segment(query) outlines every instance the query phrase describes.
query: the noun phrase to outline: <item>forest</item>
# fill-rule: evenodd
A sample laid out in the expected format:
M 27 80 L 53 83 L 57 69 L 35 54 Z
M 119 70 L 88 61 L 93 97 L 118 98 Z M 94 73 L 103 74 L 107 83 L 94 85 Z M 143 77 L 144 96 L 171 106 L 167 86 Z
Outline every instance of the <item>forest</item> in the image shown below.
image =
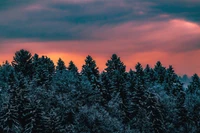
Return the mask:
M 0 133 L 200 133 L 200 77 L 196 74 L 193 75 L 190 82 L 185 86 L 179 75 L 175 73 L 174 69 L 172 65 L 165 67 L 159 60 L 152 68 L 150 65 L 142 66 L 139 62 L 130 70 L 126 70 L 126 67 L 118 55 L 114 54 L 107 60 L 105 68 L 101 73 L 95 61 L 89 54 L 86 58 L 81 70 L 79 70 L 71 60 L 67 66 L 62 59 L 59 59 L 56 65 L 48 56 L 40 56 L 37 54 L 32 55 L 29 51 L 22 49 L 15 53 L 11 62 L 6 61 L 0 65 Z

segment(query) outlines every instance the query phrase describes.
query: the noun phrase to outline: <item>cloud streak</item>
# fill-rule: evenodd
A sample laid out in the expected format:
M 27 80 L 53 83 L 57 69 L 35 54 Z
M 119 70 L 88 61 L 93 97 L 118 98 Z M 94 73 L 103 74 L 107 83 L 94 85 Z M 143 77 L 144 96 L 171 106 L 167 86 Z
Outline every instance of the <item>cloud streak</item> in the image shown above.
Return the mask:
M 7 2 L 3 2 L 0 7 L 0 60 L 1 62 L 7 59 L 12 60 L 12 56 L 16 50 L 23 48 L 30 50 L 33 53 L 45 54 L 51 56 L 55 60 L 60 56 L 64 58 L 69 57 L 75 60 L 79 65 L 84 62 L 84 58 L 89 54 L 94 56 L 100 62 L 99 66 L 103 67 L 106 61 L 110 57 L 112 53 L 117 53 L 122 57 L 129 68 L 133 67 L 138 60 L 144 64 L 149 63 L 153 65 L 157 60 L 161 60 L 166 64 L 172 64 L 176 66 L 180 69 L 179 73 L 193 73 L 189 70 L 184 71 L 181 67 L 181 65 L 188 67 L 190 66 L 184 65 L 184 61 L 188 63 L 195 63 L 190 67 L 194 70 L 200 66 L 195 62 L 193 58 L 199 56 L 200 42 L 199 35 L 200 37 L 200 16 L 199 12 L 200 6 L 200 2 L 196 0 L 178 0 L 174 1 L 170 0 L 156 0 L 152 1 L 148 0 L 106 0 L 43 0 L 27 1 L 23 0 L 14 4 L 9 0 Z M 133 62 L 129 63 L 131 59 Z M 176 60 L 178 60 L 180 65 Z

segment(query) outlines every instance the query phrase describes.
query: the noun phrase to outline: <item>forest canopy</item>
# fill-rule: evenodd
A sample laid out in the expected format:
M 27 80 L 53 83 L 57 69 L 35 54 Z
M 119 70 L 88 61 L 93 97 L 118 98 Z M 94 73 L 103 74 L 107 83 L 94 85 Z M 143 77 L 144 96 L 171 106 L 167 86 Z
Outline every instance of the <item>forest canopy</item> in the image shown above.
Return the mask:
M 85 58 L 85 62 L 80 71 L 76 66 L 72 60 L 67 65 L 60 57 L 56 65 L 49 57 L 36 54 L 32 55 L 29 51 L 22 49 L 16 52 L 11 63 L 5 61 L 0 67 L 0 132 L 5 133 L 196 133 L 200 132 L 200 79 L 198 75 L 194 74 L 189 82 L 187 75 L 182 78 L 175 73 L 173 66 L 164 67 L 159 60 L 152 69 L 149 65 L 143 66 L 138 62 L 134 68 L 129 71 L 126 70 L 126 66 L 117 54 L 113 54 L 106 63 L 106 68 L 100 72 L 95 60 L 89 55 Z

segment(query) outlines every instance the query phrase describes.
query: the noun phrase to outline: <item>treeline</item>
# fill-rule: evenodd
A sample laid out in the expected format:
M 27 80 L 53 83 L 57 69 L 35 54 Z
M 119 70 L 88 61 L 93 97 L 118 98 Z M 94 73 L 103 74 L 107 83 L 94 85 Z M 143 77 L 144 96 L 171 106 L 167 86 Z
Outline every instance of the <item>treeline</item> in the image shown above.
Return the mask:
M 179 77 L 174 71 L 172 66 L 165 68 L 159 60 L 152 69 L 148 64 L 144 69 L 141 64 L 137 63 L 134 69 L 126 72 L 126 66 L 116 54 L 113 54 L 106 64 L 105 70 L 100 73 L 94 59 L 90 56 L 87 56 L 80 72 L 72 61 L 66 66 L 62 59 L 58 59 L 56 67 L 51 59 L 45 56 L 40 57 L 36 54 L 32 56 L 30 52 L 22 49 L 16 52 L 11 63 L 7 61 L 0 66 L 0 132 L 5 133 L 200 133 L 200 80 L 197 74 L 194 74 L 191 81 L 187 87 L 183 87 L 183 83 L 180 81 Z

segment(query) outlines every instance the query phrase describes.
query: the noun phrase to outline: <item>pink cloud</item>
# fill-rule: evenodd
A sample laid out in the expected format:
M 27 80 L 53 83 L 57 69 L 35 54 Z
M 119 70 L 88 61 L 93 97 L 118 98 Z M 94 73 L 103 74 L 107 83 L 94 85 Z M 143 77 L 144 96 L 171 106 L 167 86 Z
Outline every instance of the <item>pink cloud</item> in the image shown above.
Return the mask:
M 51 57 L 55 62 L 60 57 L 64 59 L 67 64 L 71 59 L 75 62 L 80 69 L 84 62 L 85 56 L 90 55 L 96 59 L 97 63 L 101 70 L 105 67 L 105 63 L 110 57 L 113 53 L 117 53 L 122 59 L 127 66 L 127 70 L 134 67 L 137 62 L 140 62 L 144 65 L 149 63 L 152 67 L 159 59 L 166 66 L 170 65 L 170 64 L 174 66 L 177 73 L 182 74 L 186 73 L 190 75 L 196 72 L 200 75 L 199 64 L 196 60 L 200 55 L 200 38 L 199 40 L 200 32 L 200 26 L 197 24 L 183 20 L 173 19 L 173 20 L 158 22 L 150 22 L 142 23 L 136 22 L 132 22 L 116 25 L 118 26 L 112 26 L 106 25 L 99 28 L 93 26 L 94 30 L 85 31 L 98 40 L 94 40 L 66 41 L 50 41 L 42 42 L 38 41 L 22 40 L 11 40 L 5 41 L 0 43 L 0 62 L 7 60 L 5 59 L 12 60 L 13 53 L 21 48 L 28 49 L 32 54 L 37 53 L 41 55 L 47 55 Z

